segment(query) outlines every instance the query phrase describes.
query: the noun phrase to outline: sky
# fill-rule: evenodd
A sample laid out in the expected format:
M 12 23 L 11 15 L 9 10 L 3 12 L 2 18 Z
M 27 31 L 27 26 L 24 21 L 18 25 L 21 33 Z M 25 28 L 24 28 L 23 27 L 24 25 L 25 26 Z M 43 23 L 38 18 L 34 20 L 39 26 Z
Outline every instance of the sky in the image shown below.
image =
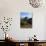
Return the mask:
M 26 12 L 21 12 L 20 14 L 21 18 L 28 17 L 28 18 L 32 18 L 32 13 Z

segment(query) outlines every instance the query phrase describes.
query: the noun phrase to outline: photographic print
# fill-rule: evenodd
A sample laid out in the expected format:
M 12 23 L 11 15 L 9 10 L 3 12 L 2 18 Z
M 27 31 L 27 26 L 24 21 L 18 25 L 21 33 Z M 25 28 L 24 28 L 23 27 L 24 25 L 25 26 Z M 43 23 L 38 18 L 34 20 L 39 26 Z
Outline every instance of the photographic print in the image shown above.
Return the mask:
M 21 12 L 20 15 L 20 27 L 23 28 L 32 28 L 32 13 L 26 12 Z

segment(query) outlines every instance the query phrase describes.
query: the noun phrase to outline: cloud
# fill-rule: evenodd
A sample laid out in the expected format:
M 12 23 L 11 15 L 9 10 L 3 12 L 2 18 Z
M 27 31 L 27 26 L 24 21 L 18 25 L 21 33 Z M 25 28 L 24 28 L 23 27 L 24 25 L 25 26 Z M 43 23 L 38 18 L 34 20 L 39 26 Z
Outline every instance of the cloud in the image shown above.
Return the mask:
M 32 18 L 32 13 L 26 12 L 21 12 L 20 14 L 21 18 L 28 17 L 28 18 Z

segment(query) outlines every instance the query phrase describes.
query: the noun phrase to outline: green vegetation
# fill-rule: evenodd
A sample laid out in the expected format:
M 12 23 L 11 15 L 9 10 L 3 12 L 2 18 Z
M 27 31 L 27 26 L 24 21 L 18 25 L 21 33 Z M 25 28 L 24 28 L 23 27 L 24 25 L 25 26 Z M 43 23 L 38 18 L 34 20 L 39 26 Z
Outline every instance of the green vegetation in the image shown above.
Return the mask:
M 20 26 L 23 28 L 32 28 L 32 18 L 24 17 L 26 18 L 21 18 Z

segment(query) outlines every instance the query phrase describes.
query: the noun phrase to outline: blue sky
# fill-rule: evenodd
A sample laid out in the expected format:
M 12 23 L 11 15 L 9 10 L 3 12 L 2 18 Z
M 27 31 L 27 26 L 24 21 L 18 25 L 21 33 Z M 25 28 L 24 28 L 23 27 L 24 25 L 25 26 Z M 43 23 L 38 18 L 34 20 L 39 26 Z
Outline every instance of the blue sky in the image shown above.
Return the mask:
M 32 13 L 26 12 L 21 12 L 20 14 L 21 18 L 28 17 L 28 18 L 32 18 Z

